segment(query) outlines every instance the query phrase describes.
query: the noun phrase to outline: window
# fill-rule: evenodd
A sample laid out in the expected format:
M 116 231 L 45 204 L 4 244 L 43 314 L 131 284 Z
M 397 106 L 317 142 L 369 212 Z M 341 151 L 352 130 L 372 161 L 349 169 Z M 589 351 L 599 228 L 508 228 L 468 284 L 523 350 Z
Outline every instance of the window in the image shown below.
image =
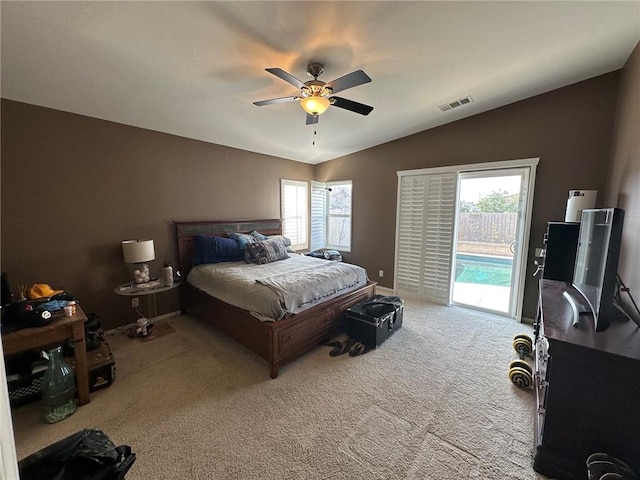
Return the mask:
M 311 223 L 310 227 L 311 233 L 310 250 L 313 251 L 325 247 L 326 243 L 326 187 L 324 183 L 311 181 Z
M 283 235 L 291 240 L 293 250 L 299 250 L 308 248 L 307 225 L 308 227 L 308 189 L 307 182 L 281 179 L 281 215 L 283 222 Z
M 311 197 L 311 249 L 327 248 L 350 252 L 351 250 L 352 185 L 352 181 L 337 181 L 324 183 L 312 182 Z

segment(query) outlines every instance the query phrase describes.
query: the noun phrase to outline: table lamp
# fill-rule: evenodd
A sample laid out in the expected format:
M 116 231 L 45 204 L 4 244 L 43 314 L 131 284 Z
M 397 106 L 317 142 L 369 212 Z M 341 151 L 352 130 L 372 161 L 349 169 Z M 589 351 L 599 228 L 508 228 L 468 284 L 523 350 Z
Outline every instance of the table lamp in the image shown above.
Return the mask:
M 131 265 L 131 272 L 134 284 L 140 284 L 149 282 L 150 278 L 149 269 L 147 263 L 155 259 L 154 245 L 153 240 L 127 240 L 122 242 L 122 246 L 124 262 Z

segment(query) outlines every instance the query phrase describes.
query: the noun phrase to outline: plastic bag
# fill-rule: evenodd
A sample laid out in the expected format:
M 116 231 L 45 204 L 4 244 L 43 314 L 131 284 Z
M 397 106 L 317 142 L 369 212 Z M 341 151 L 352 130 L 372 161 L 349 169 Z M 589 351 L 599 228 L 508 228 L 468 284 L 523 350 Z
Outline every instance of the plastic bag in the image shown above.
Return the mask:
M 21 460 L 18 465 L 21 480 L 49 479 L 54 480 L 122 480 L 134 462 L 136 457 L 129 446 L 124 445 L 116 447 L 106 435 L 101 430 L 84 429 L 61 440 Z

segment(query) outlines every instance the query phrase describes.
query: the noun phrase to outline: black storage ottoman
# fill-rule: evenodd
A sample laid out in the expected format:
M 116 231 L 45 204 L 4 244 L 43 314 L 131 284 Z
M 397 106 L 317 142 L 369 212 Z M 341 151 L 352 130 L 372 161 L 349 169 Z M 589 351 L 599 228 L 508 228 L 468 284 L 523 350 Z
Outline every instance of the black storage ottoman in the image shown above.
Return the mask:
M 375 295 L 375 296 L 365 300 L 351 307 L 347 311 L 347 317 L 346 321 L 347 335 L 357 341 L 374 349 L 380 345 L 396 331 L 402 326 L 403 314 L 403 302 L 400 297 L 394 296 Z

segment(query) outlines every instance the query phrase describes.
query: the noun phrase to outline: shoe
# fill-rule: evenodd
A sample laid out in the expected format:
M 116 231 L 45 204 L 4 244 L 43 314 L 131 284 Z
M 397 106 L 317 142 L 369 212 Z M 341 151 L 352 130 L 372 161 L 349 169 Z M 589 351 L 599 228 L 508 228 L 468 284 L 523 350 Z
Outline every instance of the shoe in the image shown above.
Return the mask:
M 361 343 L 357 343 L 353 348 L 353 349 L 349 351 L 349 355 L 353 357 L 361 355 L 366 353 L 370 351 L 371 347 L 367 345 Z
M 325 346 L 332 347 L 332 348 L 331 352 L 338 351 L 341 347 L 341 341 L 326 339 L 321 342 L 320 343 L 321 346 Z
M 354 339 L 349 338 L 344 342 L 340 343 L 340 345 L 335 347 L 330 353 L 331 356 L 337 356 L 341 355 L 350 351 L 356 343 Z

